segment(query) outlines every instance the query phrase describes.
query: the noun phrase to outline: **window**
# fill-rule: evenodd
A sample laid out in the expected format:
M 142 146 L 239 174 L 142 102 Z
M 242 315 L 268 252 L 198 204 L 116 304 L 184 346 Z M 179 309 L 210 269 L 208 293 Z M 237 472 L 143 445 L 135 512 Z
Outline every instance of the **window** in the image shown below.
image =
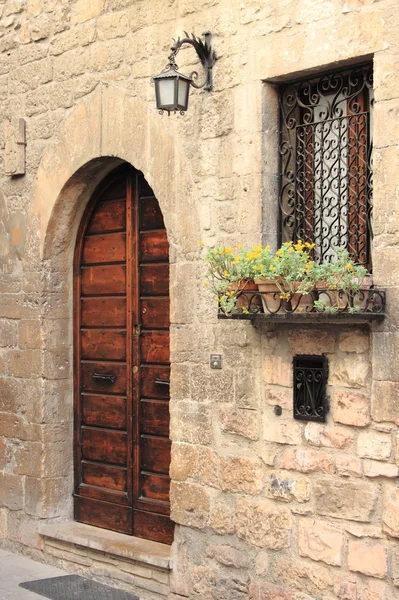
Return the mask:
M 315 243 L 315 258 L 319 263 L 333 260 L 337 248 L 346 248 L 356 262 L 371 268 L 371 247 L 372 175 L 371 162 L 372 152 L 371 125 L 373 96 L 372 85 L 372 65 L 363 65 L 340 72 L 336 71 L 310 79 L 298 81 L 282 86 L 279 93 L 280 115 L 280 140 L 281 176 L 280 199 L 281 234 L 282 242 L 299 239 Z

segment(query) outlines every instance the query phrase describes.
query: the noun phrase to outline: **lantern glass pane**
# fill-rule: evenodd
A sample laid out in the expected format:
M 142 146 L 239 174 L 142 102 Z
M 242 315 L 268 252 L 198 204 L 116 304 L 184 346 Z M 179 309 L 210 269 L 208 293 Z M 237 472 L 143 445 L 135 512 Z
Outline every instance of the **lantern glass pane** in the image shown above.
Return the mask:
M 174 106 L 175 98 L 175 78 L 171 79 L 165 79 L 159 80 L 158 84 L 159 88 L 159 92 L 160 108 L 164 106 L 169 107 Z
M 185 110 L 187 109 L 188 102 L 189 82 L 186 80 L 179 79 L 178 96 L 178 105 L 180 109 Z

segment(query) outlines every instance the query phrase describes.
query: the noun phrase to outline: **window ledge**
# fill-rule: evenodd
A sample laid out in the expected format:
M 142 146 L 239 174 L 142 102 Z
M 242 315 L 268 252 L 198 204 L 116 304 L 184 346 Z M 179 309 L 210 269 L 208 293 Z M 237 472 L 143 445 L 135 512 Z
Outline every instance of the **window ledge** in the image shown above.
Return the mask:
M 160 543 L 122 534 L 115 532 L 98 528 L 88 525 L 76 522 L 69 522 L 65 523 L 46 523 L 39 525 L 38 531 L 43 537 L 60 541 L 95 550 L 121 558 L 132 560 L 137 562 L 167 570 L 172 570 L 171 552 L 170 546 Z
M 308 313 L 290 313 L 268 314 L 263 313 L 249 314 L 236 314 L 226 315 L 221 313 L 217 314 L 219 319 L 249 320 L 256 322 L 271 322 L 307 324 L 323 323 L 326 324 L 352 324 L 367 323 L 371 321 L 380 320 L 384 319 L 386 313 L 357 313 L 339 312 L 334 314 L 310 312 Z

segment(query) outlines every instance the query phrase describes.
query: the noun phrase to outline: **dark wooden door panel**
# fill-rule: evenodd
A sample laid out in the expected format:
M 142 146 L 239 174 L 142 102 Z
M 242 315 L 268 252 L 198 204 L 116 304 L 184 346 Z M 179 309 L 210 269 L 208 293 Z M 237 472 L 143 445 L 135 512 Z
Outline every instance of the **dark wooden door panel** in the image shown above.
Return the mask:
M 164 400 L 146 399 L 141 400 L 141 432 L 145 434 L 153 434 L 168 437 L 169 435 L 169 402 Z
M 162 330 L 154 331 L 143 331 L 141 337 L 141 354 L 143 362 L 152 363 L 169 363 L 170 359 L 169 342 L 169 330 Z
M 145 498 L 147 498 L 164 502 L 169 502 L 170 478 L 166 475 L 157 475 L 149 473 L 142 473 L 142 493 Z
M 166 381 L 170 381 L 170 367 L 157 365 L 142 365 L 141 370 L 141 394 L 142 398 L 148 398 L 169 399 L 169 386 L 157 384 L 157 380 Z
M 81 330 L 81 355 L 83 359 L 98 360 L 115 360 L 124 361 L 126 358 L 126 331 L 111 329 L 101 330 L 95 329 Z
M 169 473 L 171 443 L 169 439 L 155 437 L 143 435 L 141 438 L 141 466 L 142 470 L 165 474 Z
M 98 527 L 128 534 L 133 534 L 132 519 L 132 512 L 129 506 L 124 507 L 119 505 L 83 497 L 75 496 L 75 520 Z
M 82 401 L 82 423 L 86 425 L 91 425 L 108 428 L 123 429 L 127 429 L 127 413 L 126 398 L 122 397 L 99 395 L 83 394 Z
M 83 253 L 83 264 L 92 264 L 118 262 L 124 262 L 126 259 L 126 233 L 110 233 L 112 234 L 88 236 L 85 241 Z
M 127 475 L 126 468 L 120 468 L 113 466 L 93 464 L 95 463 L 82 462 L 82 480 L 85 484 L 101 487 L 127 492 Z
M 102 266 L 85 267 L 81 267 L 81 291 L 82 295 L 102 295 L 125 294 L 126 290 L 126 265 L 106 265 Z
M 156 513 L 146 512 L 137 510 L 134 514 L 134 530 L 133 534 L 136 536 L 167 544 L 172 544 L 174 533 L 174 525 L 168 516 L 161 515 Z
M 108 232 L 119 231 L 124 231 L 126 228 L 126 203 L 124 199 L 122 200 L 117 200 L 101 202 L 95 212 L 89 225 L 88 234 Z
M 103 326 L 110 327 L 126 327 L 126 299 L 123 297 L 106 297 L 100 298 L 81 298 L 81 325 L 84 327 L 99 327 Z
M 140 278 L 140 287 L 142 295 L 167 295 L 169 292 L 169 264 L 145 264 L 141 265 L 139 274 Z
M 169 248 L 162 213 L 152 191 L 141 174 L 131 168 L 124 167 L 110 174 L 87 209 L 79 232 L 75 256 L 75 394 L 77 427 L 75 433 L 75 519 L 89 524 L 169 544 L 173 538 L 173 525 L 169 518 L 169 465 L 170 461 L 169 418 L 169 386 L 164 384 L 169 381 Z M 138 372 L 132 368 L 139 365 Z
M 169 252 L 169 247 L 166 232 L 165 230 L 157 230 L 153 231 L 148 231 L 140 233 L 140 260 L 144 262 L 149 261 L 155 261 L 168 260 Z
M 163 217 L 158 202 L 155 197 L 146 197 L 141 199 L 140 222 L 140 230 L 143 231 L 147 230 L 164 229 L 164 224 Z
M 82 428 L 82 455 L 83 459 L 125 466 L 127 461 L 127 434 L 117 431 L 112 431 Z
M 149 298 L 142 298 L 141 303 L 142 324 L 146 328 L 154 329 L 161 328 L 168 328 L 170 324 L 170 320 L 169 316 L 170 312 L 169 307 L 169 298 L 159 297 L 151 297 Z
M 109 362 L 82 362 L 81 366 L 82 384 L 82 391 L 87 392 L 96 392 L 104 394 L 110 394 L 126 395 L 127 387 L 126 365 Z M 95 377 L 98 375 L 111 375 L 115 377 L 115 381 L 113 382 Z

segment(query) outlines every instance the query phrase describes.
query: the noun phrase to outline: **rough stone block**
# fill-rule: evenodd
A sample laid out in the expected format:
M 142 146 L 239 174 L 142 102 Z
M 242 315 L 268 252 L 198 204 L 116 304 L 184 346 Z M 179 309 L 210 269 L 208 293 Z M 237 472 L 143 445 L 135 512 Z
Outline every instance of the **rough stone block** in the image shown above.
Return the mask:
M 299 445 L 302 441 L 303 424 L 300 422 L 292 419 L 292 408 L 289 414 L 288 411 L 280 416 L 276 416 L 271 408 L 264 410 L 264 415 L 263 438 L 267 441 L 282 444 Z
M 263 375 L 265 383 L 269 384 L 278 385 L 285 387 L 292 387 L 292 364 L 287 358 L 276 355 L 270 355 L 263 361 Z
M 353 477 L 361 477 L 362 473 L 362 461 L 358 458 L 348 455 L 344 455 L 340 454 L 336 456 L 336 467 L 338 475 Z
M 227 500 L 224 495 L 220 500 L 216 500 L 211 506 L 210 523 L 210 527 L 216 531 L 221 534 L 230 534 L 234 532 L 234 524 L 235 512 L 233 507 Z
M 369 458 L 377 460 L 387 460 L 390 458 L 392 451 L 392 439 L 391 435 L 374 431 L 365 431 L 360 433 L 357 443 L 357 451 L 358 455 L 364 458 Z
M 199 479 L 202 484 L 219 488 L 219 482 L 220 460 L 217 454 L 210 448 L 202 446 L 203 447 L 198 447 L 198 467 Z
M 334 472 L 334 460 L 333 456 L 325 452 L 316 450 L 297 448 L 299 449 L 289 449 L 284 452 L 280 461 L 280 469 L 297 470 L 305 473 L 320 472 L 330 474 Z
M 106 0 L 78 0 L 73 7 L 72 14 L 72 24 L 76 24 L 84 22 L 100 15 L 104 8 Z
M 330 370 L 329 383 L 334 386 L 341 386 L 351 388 L 362 388 L 367 387 L 370 379 L 370 364 L 367 356 L 363 354 L 350 354 L 341 356 L 337 355 L 333 355 L 330 361 Z
M 259 494 L 263 487 L 263 472 L 260 461 L 237 456 L 221 459 L 220 470 L 220 483 L 223 490 L 235 492 L 243 492 L 251 494 Z
M 189 444 L 195 444 L 210 445 L 212 438 L 212 430 L 211 407 L 207 405 L 201 405 L 195 402 L 187 402 L 182 401 L 172 403 L 170 407 L 170 436 L 173 441 L 185 442 Z
M 0 472 L 0 505 L 14 511 L 20 511 L 23 507 L 23 484 L 22 482 L 23 478 L 17 475 Z
M 399 489 L 390 489 L 386 491 L 384 499 L 383 518 L 383 527 L 386 532 L 393 537 L 399 538 Z
M 172 446 L 171 456 L 170 473 L 171 479 L 178 481 L 184 481 L 188 478 L 196 477 L 198 473 L 198 451 L 197 447 L 191 445 L 178 443 L 173 443 Z
M 350 430 L 340 427 L 331 427 L 322 425 L 318 423 L 310 423 L 305 426 L 305 438 L 311 445 L 319 447 L 328 447 L 340 449 L 346 448 L 352 444 L 354 436 Z
M 18 336 L 17 332 L 18 326 L 18 322 L 8 319 L 0 319 L 0 347 L 11 347 L 16 345 Z
M 371 413 L 374 420 L 378 422 L 388 421 L 399 425 L 399 383 L 388 381 L 374 381 L 372 386 L 371 405 Z
M 361 427 L 368 425 L 370 422 L 370 402 L 368 396 L 360 393 L 347 391 L 333 390 L 332 399 L 332 413 L 334 421 L 339 423 Z
M 377 477 L 382 476 L 384 477 L 395 478 L 399 476 L 399 469 L 397 465 L 386 463 L 381 462 L 373 460 L 363 460 L 363 471 L 365 476 L 370 477 Z
M 171 519 L 176 522 L 189 527 L 193 527 L 201 529 L 207 525 L 209 519 L 210 503 L 210 498 L 208 492 L 201 485 L 190 483 L 172 482 L 170 494 L 171 500 Z
M 207 548 L 207 555 L 226 567 L 245 568 L 249 567 L 250 560 L 249 555 L 244 552 L 242 548 L 239 549 L 229 545 L 223 544 L 209 544 Z
M 339 349 L 344 352 L 350 352 L 361 353 L 366 352 L 369 348 L 370 343 L 369 336 L 368 332 L 360 329 L 352 329 L 347 331 L 343 331 L 340 335 L 339 340 Z
M 342 553 L 344 538 L 343 531 L 325 521 L 317 521 L 310 519 L 301 519 L 298 528 L 298 541 L 299 555 L 313 559 L 311 560 L 321 561 L 331 565 L 341 566 L 342 562 Z
M 253 440 L 258 439 L 259 435 L 258 431 L 259 429 L 259 416 L 257 411 L 229 407 L 221 408 L 219 412 L 219 417 L 222 431 L 229 433 L 238 435 Z
M 238 537 L 243 539 L 256 546 L 277 550 L 288 547 L 290 543 L 292 523 L 291 513 L 288 509 L 276 507 L 272 502 L 260 499 L 253 499 L 243 497 L 237 498 L 236 509 L 236 530 Z
M 265 386 L 264 398 L 266 403 L 272 406 L 280 406 L 284 411 L 288 411 L 292 414 L 292 390 L 290 389 L 278 386 Z
M 98 39 L 103 40 L 107 40 L 119 37 L 124 37 L 129 31 L 129 20 L 127 15 L 122 10 L 122 12 L 106 14 L 100 17 L 97 22 Z
M 23 444 L 19 445 L 15 452 L 15 465 L 13 470 L 15 474 L 24 475 L 31 477 L 40 477 L 42 472 L 42 467 L 43 445 L 39 442 L 24 442 Z
M 295 501 L 302 503 L 309 501 L 310 497 L 311 487 L 310 481 L 304 477 L 287 476 L 287 473 L 281 472 L 273 472 L 267 476 L 266 481 L 265 492 L 264 492 L 267 497 L 286 502 Z
M 361 540 L 349 540 L 348 549 L 348 566 L 351 571 L 359 572 L 372 577 L 384 578 L 387 573 L 387 548 L 380 543 L 376 543 L 370 540 L 363 539 Z
M 331 570 L 322 564 L 317 564 L 307 559 L 300 559 L 292 555 L 276 555 L 273 559 L 270 569 L 270 575 L 268 579 L 272 579 L 287 587 L 286 595 L 282 598 L 299 599 L 311 599 L 321 598 L 323 593 L 332 585 L 332 581 Z M 275 596 L 270 597 L 274 600 Z
M 19 326 L 19 347 L 22 349 L 40 349 L 41 345 L 41 329 L 39 321 L 20 321 Z
M 306 329 L 298 329 L 294 328 L 289 334 L 288 339 L 291 351 L 294 355 L 315 355 L 330 354 L 334 352 L 335 346 L 335 335 L 327 331 Z
M 330 480 L 316 482 L 314 487 L 315 501 L 315 507 L 317 514 L 322 515 L 335 517 L 341 519 L 347 519 L 357 521 L 363 521 L 367 522 L 371 520 L 377 498 L 377 488 L 370 483 L 356 482 L 343 482 Z
M 9 352 L 8 357 L 8 371 L 10 375 L 20 378 L 37 378 L 41 376 L 42 368 L 41 355 L 38 350 L 14 350 Z
M 5 539 L 7 536 L 7 512 L 5 508 L 1 508 L 0 511 L 0 539 Z

